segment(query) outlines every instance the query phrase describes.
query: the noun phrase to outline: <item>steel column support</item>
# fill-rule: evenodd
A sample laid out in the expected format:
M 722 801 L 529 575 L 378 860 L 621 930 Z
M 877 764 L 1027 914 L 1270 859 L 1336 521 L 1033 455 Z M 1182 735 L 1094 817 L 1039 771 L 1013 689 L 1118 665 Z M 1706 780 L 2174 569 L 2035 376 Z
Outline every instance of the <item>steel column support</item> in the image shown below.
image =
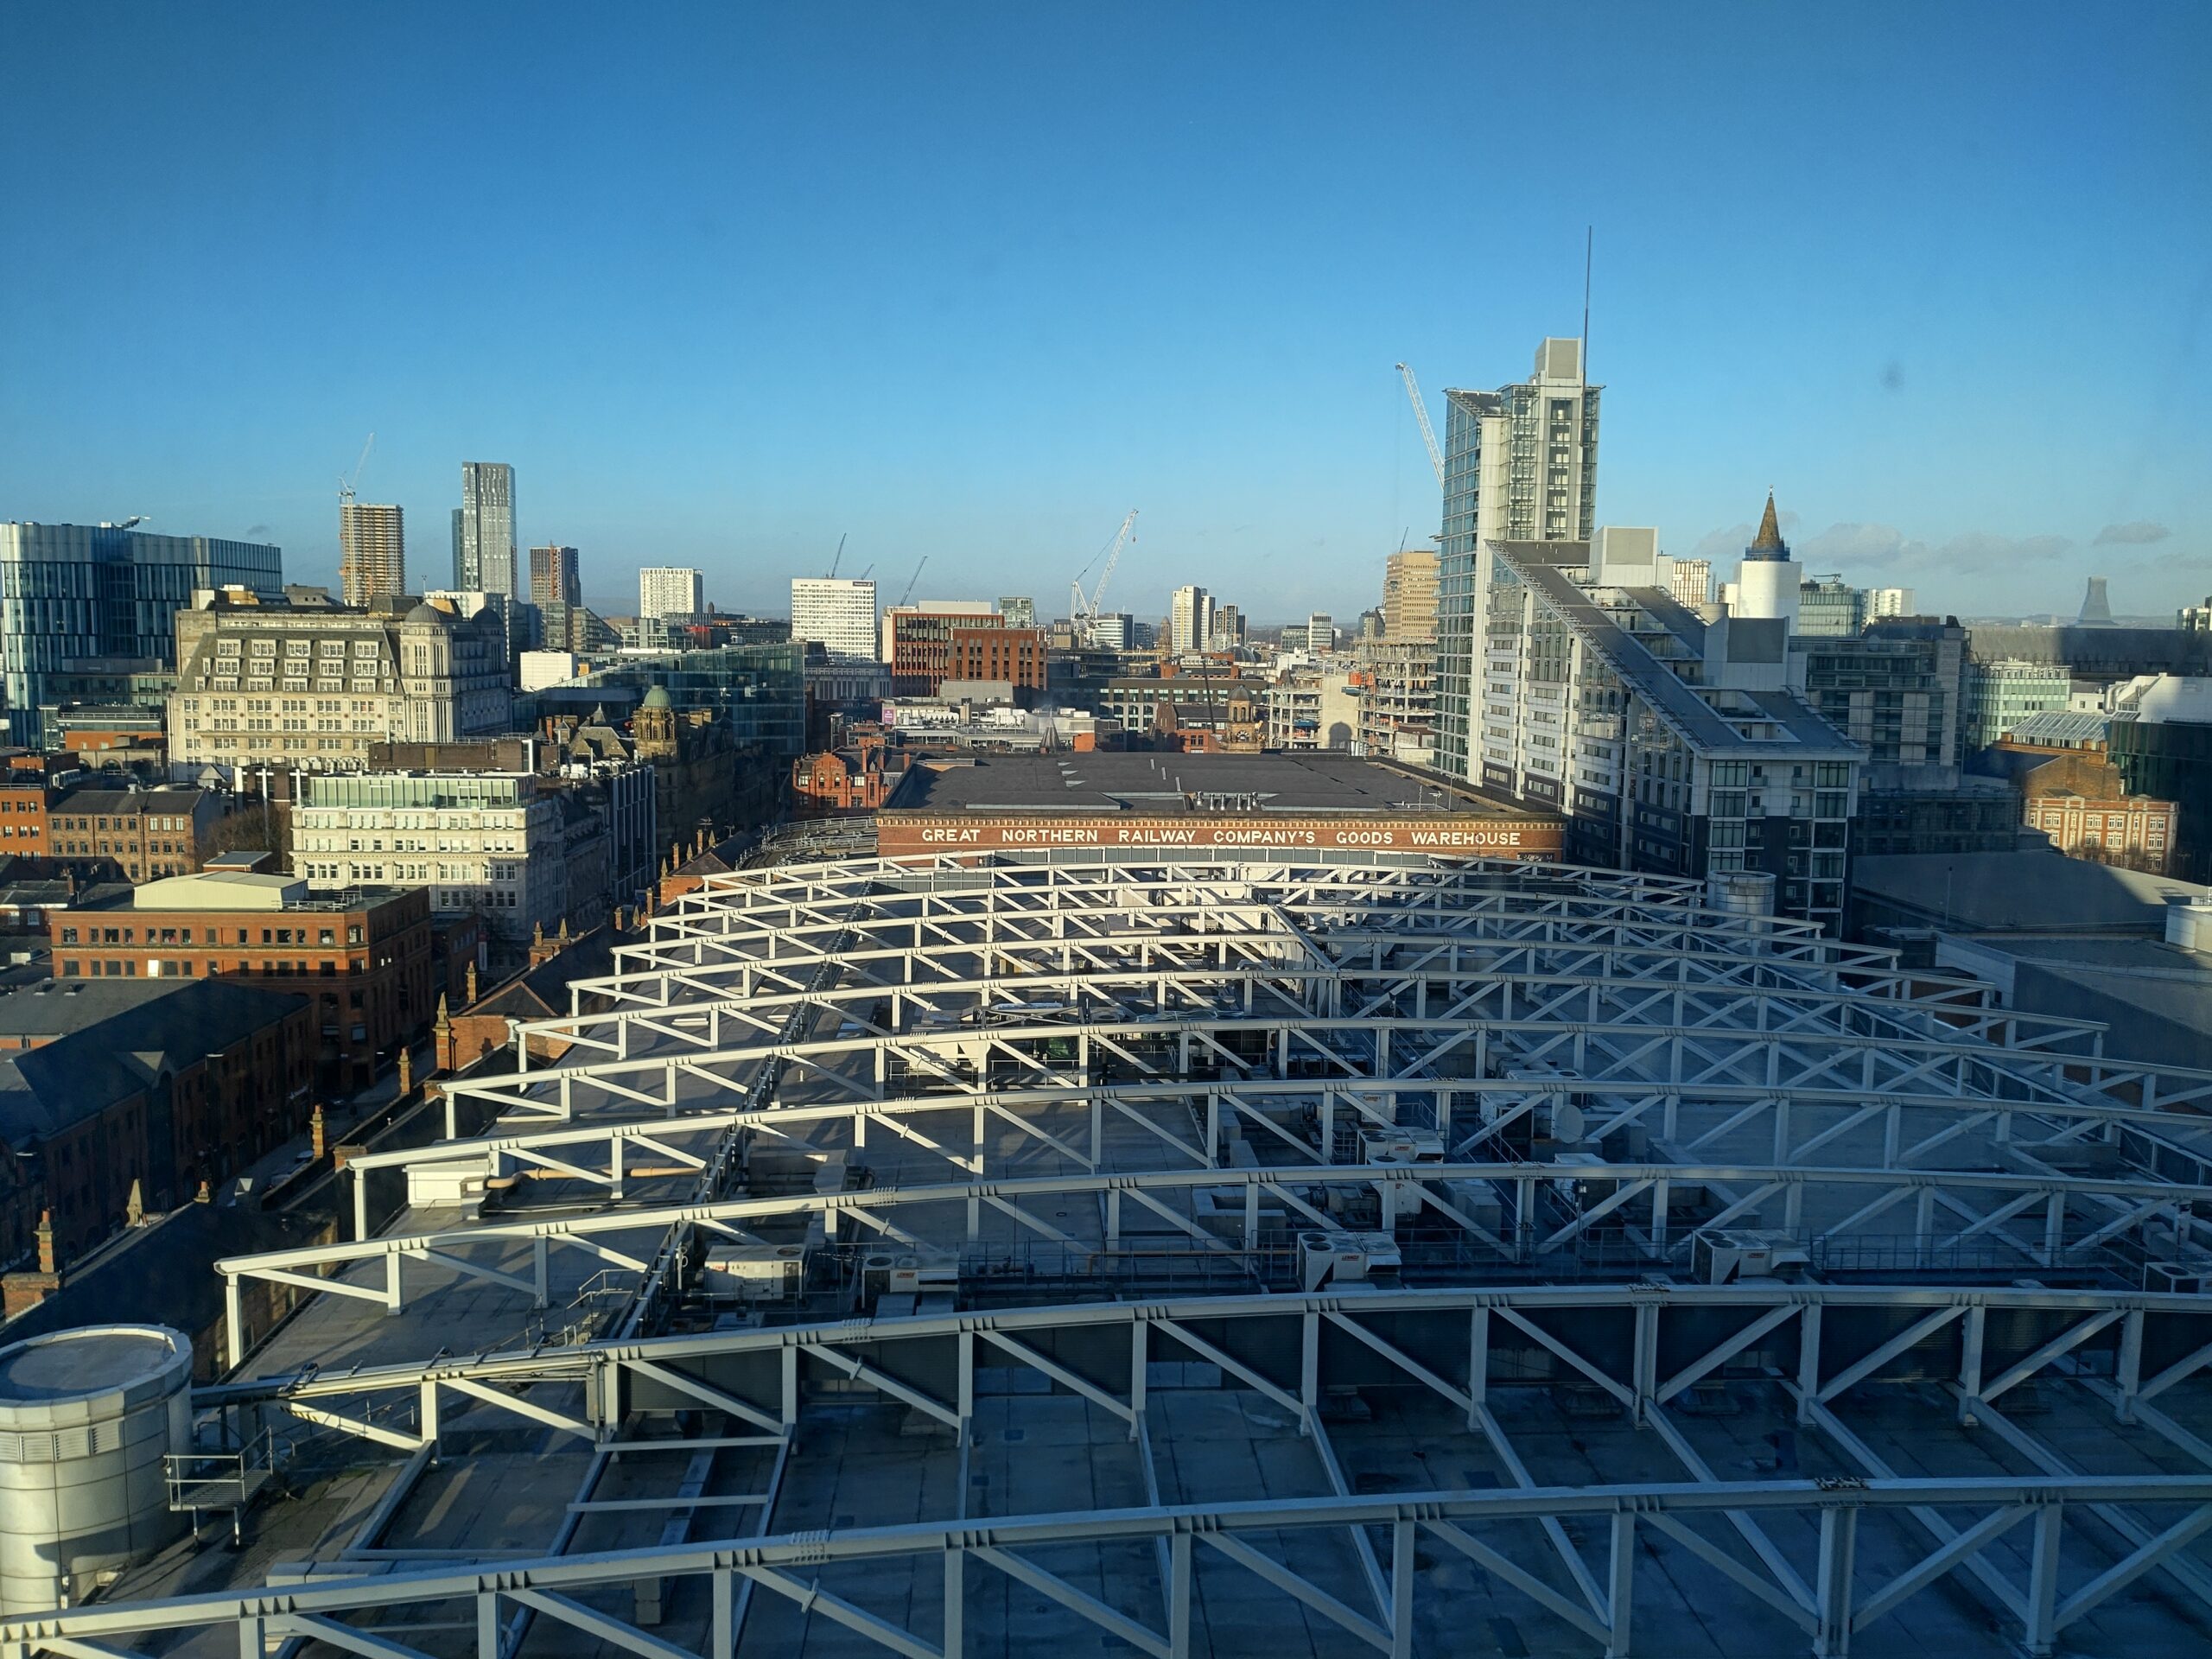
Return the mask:
M 956 1543 L 944 1549 L 943 1563 L 944 1578 L 943 1594 L 944 1617 L 942 1649 L 945 1659 L 963 1659 L 966 1653 L 964 1573 L 965 1551 Z
M 1610 1516 L 1610 1547 L 1607 1605 L 1608 1637 L 1605 1651 L 1605 1659 L 1629 1659 L 1631 1652 L 1633 1603 L 1632 1597 L 1636 1552 L 1636 1514 L 1633 1509 L 1623 1506 Z
M 2055 1640 L 2063 1510 L 2062 1503 L 2052 1501 L 2039 1505 L 2032 1522 L 2034 1529 L 2024 1639 L 2026 1651 L 2034 1659 L 2049 1659 Z
M 1855 1535 L 1860 1510 L 1856 1505 L 1828 1504 L 1821 1510 L 1819 1563 L 1815 1590 L 1816 1627 L 1813 1650 L 1817 1659 L 1841 1659 L 1847 1654 L 1853 1627 L 1853 1582 L 1855 1566 Z

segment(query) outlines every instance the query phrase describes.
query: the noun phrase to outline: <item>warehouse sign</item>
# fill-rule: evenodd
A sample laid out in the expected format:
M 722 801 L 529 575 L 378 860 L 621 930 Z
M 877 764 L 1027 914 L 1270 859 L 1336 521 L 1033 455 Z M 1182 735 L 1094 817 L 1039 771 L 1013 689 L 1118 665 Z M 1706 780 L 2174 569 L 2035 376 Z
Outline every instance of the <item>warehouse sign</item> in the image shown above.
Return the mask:
M 1357 817 L 1211 814 L 1150 819 L 1117 815 L 987 816 L 977 814 L 887 811 L 878 816 L 878 847 L 884 855 L 966 850 L 1094 848 L 1207 852 L 1229 849 L 1301 851 L 1332 849 L 1389 850 L 1468 856 L 1550 860 L 1559 855 L 1562 830 L 1559 819 L 1544 817 L 1465 815 L 1379 815 Z

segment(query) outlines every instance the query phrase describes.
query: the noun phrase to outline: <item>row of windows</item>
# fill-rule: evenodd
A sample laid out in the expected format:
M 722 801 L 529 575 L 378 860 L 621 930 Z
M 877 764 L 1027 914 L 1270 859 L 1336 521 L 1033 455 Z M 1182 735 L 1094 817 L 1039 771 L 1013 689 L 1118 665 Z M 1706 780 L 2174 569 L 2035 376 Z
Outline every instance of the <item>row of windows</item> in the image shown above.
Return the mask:
M 246 654 L 258 658 L 276 656 L 278 641 L 267 638 L 257 638 L 249 641 L 250 648 Z M 382 643 L 372 639 L 352 641 L 353 656 L 375 658 L 381 653 Z M 241 641 L 235 637 L 218 639 L 215 648 L 218 657 L 232 657 L 241 655 Z M 310 654 L 310 642 L 299 639 L 283 640 L 285 657 L 304 657 Z M 347 653 L 345 641 L 326 640 L 320 643 L 320 655 L 340 658 Z
M 338 976 L 341 965 L 333 958 L 314 963 L 305 959 L 262 958 L 257 962 L 238 957 L 231 967 L 233 973 L 302 977 L 315 976 L 327 978 Z M 137 957 L 63 958 L 61 971 L 64 977 L 136 976 L 138 973 Z M 149 959 L 149 976 L 194 976 L 200 972 L 196 957 L 186 957 L 171 959 Z M 203 969 L 207 976 L 219 976 L 225 970 L 222 960 L 210 958 Z M 349 976 L 359 976 L 364 969 L 361 963 L 355 962 L 343 965 Z M 353 1007 L 360 1007 L 360 992 L 353 992 Z
M 166 831 L 184 830 L 191 828 L 191 818 L 186 816 L 164 814 L 115 817 L 75 814 L 55 815 L 50 821 L 58 830 L 144 830 Z
M 264 928 L 258 929 L 261 944 L 309 944 L 334 945 L 338 941 L 336 926 Z M 139 942 L 133 926 L 64 926 L 60 929 L 60 944 L 129 944 Z M 190 926 L 148 926 L 143 931 L 144 944 L 194 944 L 194 929 Z M 220 935 L 228 931 L 235 933 L 234 944 L 244 945 L 251 943 L 251 928 L 239 927 L 231 931 L 211 925 L 201 928 L 201 943 L 213 947 L 226 942 Z M 357 945 L 363 943 L 363 925 L 353 924 L 346 927 L 346 944 Z

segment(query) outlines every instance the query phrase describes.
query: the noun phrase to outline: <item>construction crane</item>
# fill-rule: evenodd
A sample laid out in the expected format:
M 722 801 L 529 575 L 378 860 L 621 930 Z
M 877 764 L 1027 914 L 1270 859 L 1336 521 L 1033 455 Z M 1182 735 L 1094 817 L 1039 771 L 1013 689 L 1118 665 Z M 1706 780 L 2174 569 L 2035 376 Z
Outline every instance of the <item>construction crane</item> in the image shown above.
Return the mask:
M 837 570 L 842 561 L 842 555 L 849 532 L 841 534 L 840 539 L 832 564 L 828 573 L 828 579 L 835 579 Z
M 929 556 L 925 555 L 898 601 L 898 607 L 904 607 L 910 601 L 919 577 L 928 561 Z
M 1071 582 L 1071 620 L 1078 638 L 1088 642 L 1101 609 L 1104 593 L 1125 545 L 1132 539 L 1133 526 L 1139 511 L 1132 508 L 1126 516 L 1105 554 L 1105 562 L 1093 592 L 1087 598 L 1082 588 L 1082 575 L 1088 571 L 1088 563 Z
M 349 474 L 341 476 L 339 486 L 339 496 L 341 505 L 352 503 L 354 499 L 359 479 L 365 468 L 375 441 L 375 435 L 372 431 L 368 436 L 354 467 Z
M 1446 480 L 1446 462 L 1433 431 L 1430 418 L 1413 371 L 1408 364 L 1401 362 L 1395 365 L 1402 378 L 1407 394 L 1414 411 L 1425 445 L 1440 486 L 1443 486 Z

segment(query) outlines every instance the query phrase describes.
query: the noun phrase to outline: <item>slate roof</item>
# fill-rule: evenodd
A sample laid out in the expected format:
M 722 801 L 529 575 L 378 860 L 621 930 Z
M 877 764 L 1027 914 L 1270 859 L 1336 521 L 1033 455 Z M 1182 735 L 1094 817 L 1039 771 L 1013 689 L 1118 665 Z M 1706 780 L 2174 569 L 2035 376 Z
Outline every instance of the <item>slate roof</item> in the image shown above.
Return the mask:
M 613 930 L 602 925 L 580 936 L 566 950 L 492 990 L 465 1011 L 471 1014 L 493 1014 L 518 1019 L 535 1019 L 569 1014 L 570 1009 L 569 986 L 575 979 L 608 976 L 613 971 Z
M 10 1342 L 79 1326 L 119 1323 L 165 1325 L 195 1336 L 213 1327 L 223 1313 L 223 1277 L 213 1271 L 213 1262 L 232 1255 L 300 1248 L 312 1242 L 321 1224 L 269 1214 L 251 1206 L 188 1203 L 153 1225 L 130 1231 L 84 1263 L 67 1270 L 61 1289 L 0 1327 L 0 1342 Z
M 46 1021 L 62 1032 L 39 1047 L 0 1052 L 0 1141 L 20 1150 L 69 1128 L 144 1088 L 166 1067 L 177 1071 L 212 1052 L 223 1051 L 307 1004 L 303 996 L 216 979 L 178 982 L 175 987 L 86 982 L 84 994 L 70 995 L 71 982 L 54 982 L 63 994 L 19 991 L 0 1000 L 0 1010 L 26 1004 L 32 1011 L 28 1024 Z M 140 989 L 151 995 L 107 995 Z

